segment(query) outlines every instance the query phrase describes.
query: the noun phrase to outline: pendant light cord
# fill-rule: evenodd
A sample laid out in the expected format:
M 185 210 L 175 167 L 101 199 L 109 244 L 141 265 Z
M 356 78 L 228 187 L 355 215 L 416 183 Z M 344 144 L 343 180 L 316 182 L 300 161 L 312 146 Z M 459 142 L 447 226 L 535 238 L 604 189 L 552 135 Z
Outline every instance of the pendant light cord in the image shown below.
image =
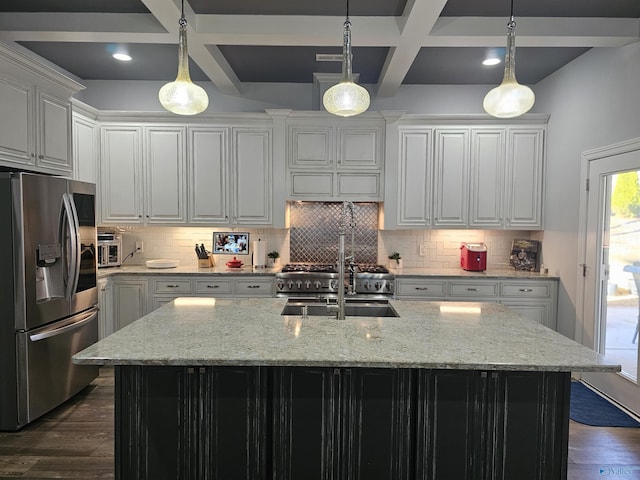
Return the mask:
M 514 17 L 514 0 L 511 0 L 510 20 L 508 23 L 508 29 L 512 31 L 515 30 L 516 25 Z
M 182 27 L 186 26 L 187 23 L 186 20 L 184 13 L 184 0 L 182 0 L 181 7 L 181 17 L 179 20 L 179 25 Z

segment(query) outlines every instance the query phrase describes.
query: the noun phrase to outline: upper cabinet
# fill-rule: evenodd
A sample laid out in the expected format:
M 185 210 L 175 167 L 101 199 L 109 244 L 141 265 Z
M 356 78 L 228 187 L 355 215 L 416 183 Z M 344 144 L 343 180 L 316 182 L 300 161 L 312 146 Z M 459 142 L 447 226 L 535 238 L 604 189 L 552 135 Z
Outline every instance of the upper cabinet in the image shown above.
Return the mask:
M 387 133 L 386 189 L 384 211 L 384 229 L 422 227 L 449 228 L 516 229 L 536 230 L 543 228 L 542 215 L 545 123 L 507 125 L 489 124 L 450 126 L 411 122 L 405 125 L 396 120 L 388 122 Z
M 292 118 L 288 120 L 287 131 L 287 198 L 294 200 L 317 200 L 321 201 L 344 200 L 374 201 L 383 199 L 383 164 L 384 126 L 382 120 L 369 118 L 341 119 L 324 114 L 308 118 Z
M 102 126 L 101 145 L 102 223 L 113 223 L 186 224 L 186 196 L 185 127 L 177 126 L 145 126 L 108 124 Z
M 39 172 L 70 176 L 72 172 L 72 136 L 70 96 L 84 87 L 83 86 L 17 51 L 12 50 L 0 43 L 0 106 L 0 166 L 20 168 Z

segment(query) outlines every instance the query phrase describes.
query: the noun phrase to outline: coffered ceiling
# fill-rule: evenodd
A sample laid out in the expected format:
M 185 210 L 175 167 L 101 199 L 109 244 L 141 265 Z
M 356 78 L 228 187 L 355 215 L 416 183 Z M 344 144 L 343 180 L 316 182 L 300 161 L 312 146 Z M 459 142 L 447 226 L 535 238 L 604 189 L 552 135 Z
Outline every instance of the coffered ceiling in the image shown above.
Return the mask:
M 502 76 L 503 64 L 487 67 L 481 63 L 491 52 L 503 58 L 510 0 L 350 0 L 349 11 L 352 25 L 353 69 L 378 97 L 392 96 L 402 84 L 497 84 Z M 184 8 L 189 24 L 188 37 L 192 79 L 213 82 L 223 93 L 241 95 L 244 82 L 279 82 L 312 83 L 314 73 L 340 73 L 340 62 L 316 61 L 316 54 L 341 54 L 342 32 L 347 0 L 185 0 Z M 0 4 L 0 41 L 15 42 L 85 80 L 174 80 L 176 71 L 178 19 L 181 7 L 179 0 L 13 0 Z M 516 22 L 517 74 L 520 83 L 535 84 L 591 48 L 616 47 L 640 41 L 640 0 L 514 0 Z M 114 60 L 110 54 L 117 50 L 127 51 L 134 59 L 125 63 Z

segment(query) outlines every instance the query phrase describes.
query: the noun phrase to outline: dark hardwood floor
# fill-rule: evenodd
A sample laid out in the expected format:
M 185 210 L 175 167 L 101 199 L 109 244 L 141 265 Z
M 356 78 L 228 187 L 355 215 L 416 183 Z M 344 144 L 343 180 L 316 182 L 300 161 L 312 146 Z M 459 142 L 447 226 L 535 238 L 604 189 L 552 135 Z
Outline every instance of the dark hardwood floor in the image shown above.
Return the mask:
M 0 432 L 0 478 L 31 479 L 114 479 L 113 466 L 113 370 L 105 367 L 98 378 L 82 392 L 60 407 L 18 432 Z M 640 480 L 640 428 L 613 428 L 591 427 L 571 422 L 570 428 L 568 480 L 593 480 L 597 479 Z

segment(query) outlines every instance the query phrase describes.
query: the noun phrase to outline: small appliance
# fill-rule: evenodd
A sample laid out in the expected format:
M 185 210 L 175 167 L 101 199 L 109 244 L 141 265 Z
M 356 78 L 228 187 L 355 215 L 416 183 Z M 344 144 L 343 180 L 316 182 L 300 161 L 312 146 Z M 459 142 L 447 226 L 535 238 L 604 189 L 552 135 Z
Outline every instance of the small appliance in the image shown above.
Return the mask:
M 461 254 L 460 259 L 460 264 L 462 269 L 468 271 L 486 271 L 487 251 L 486 243 L 462 243 L 460 247 Z
M 98 267 L 105 267 L 120 266 L 122 262 L 122 239 L 120 235 L 114 233 L 98 232 L 98 250 L 97 261 Z

